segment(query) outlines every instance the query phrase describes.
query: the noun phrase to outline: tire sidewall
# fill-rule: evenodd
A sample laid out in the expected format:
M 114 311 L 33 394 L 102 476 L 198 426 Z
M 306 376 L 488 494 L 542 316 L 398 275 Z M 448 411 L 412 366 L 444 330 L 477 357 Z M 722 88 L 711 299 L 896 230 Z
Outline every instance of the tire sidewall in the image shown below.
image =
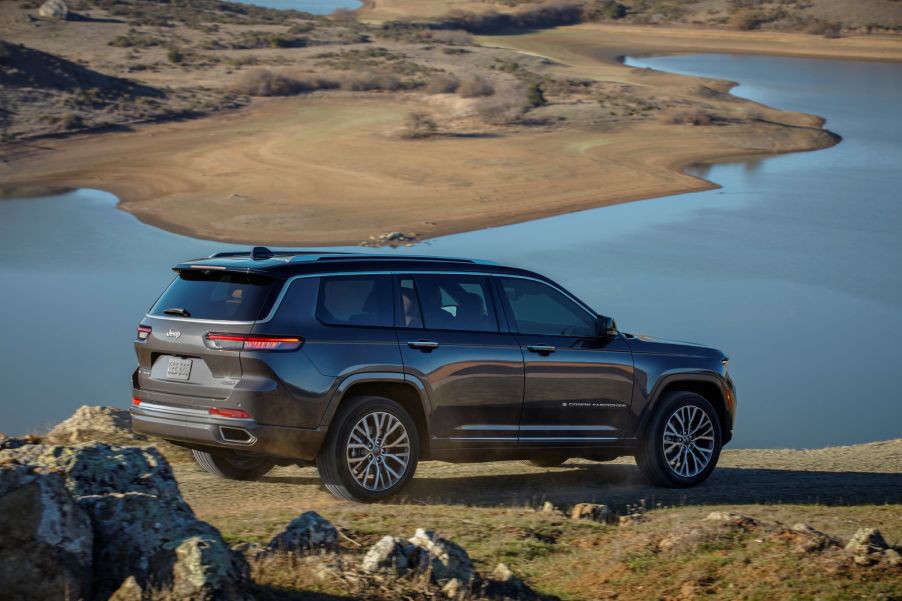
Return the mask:
M 680 487 L 689 487 L 694 486 L 706 480 L 716 467 L 722 447 L 722 429 L 718 415 L 709 401 L 700 395 L 689 392 L 677 392 L 663 401 L 647 431 L 644 443 L 649 457 L 656 465 L 662 476 L 666 478 L 671 486 Z M 672 470 L 665 457 L 662 442 L 664 432 L 667 422 L 676 410 L 684 406 L 695 406 L 704 411 L 712 422 L 715 435 L 715 444 L 711 458 L 704 470 L 692 477 L 684 477 L 677 474 Z
M 333 466 L 343 486 L 353 498 L 364 502 L 381 500 L 391 496 L 402 490 L 415 473 L 419 458 L 419 437 L 414 420 L 401 405 L 388 398 L 370 396 L 353 399 L 347 402 L 346 409 L 340 412 L 333 421 L 333 429 L 325 449 L 330 455 L 327 460 L 333 462 Z M 388 489 L 377 491 L 368 490 L 359 484 L 352 475 L 346 460 L 346 445 L 353 427 L 363 416 L 374 412 L 386 412 L 400 420 L 407 433 L 410 443 L 410 453 L 408 465 L 405 473 L 397 483 Z

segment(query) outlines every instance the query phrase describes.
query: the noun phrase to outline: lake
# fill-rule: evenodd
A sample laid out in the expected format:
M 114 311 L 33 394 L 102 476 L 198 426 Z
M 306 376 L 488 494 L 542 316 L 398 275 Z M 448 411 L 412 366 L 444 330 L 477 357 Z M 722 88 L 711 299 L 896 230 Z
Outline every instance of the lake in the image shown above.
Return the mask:
M 827 119 L 827 127 L 844 137 L 833 149 L 690 168 L 723 188 L 625 204 L 436 239 L 396 251 L 490 258 L 543 272 L 568 287 L 601 312 L 615 317 L 622 330 L 710 344 L 728 352 L 740 399 L 735 447 L 814 447 L 902 437 L 902 404 L 898 394 L 896 345 L 902 335 L 902 118 L 902 64 L 748 56 L 696 55 L 630 60 L 630 64 L 743 82 L 734 92 L 776 107 L 819 114 Z M 130 398 L 130 375 L 135 363 L 131 345 L 136 324 L 172 275 L 167 269 L 180 259 L 205 255 L 230 245 L 193 239 L 149 227 L 115 207 L 116 197 L 100 191 L 82 190 L 54 197 L 0 201 L 0 332 L 1 430 L 12 434 L 48 427 L 84 403 L 126 406 Z
M 339 9 L 356 10 L 363 4 L 360 0 L 232 0 L 241 4 L 252 4 L 256 6 L 261 6 L 265 8 L 276 8 L 280 10 L 299 10 L 316 15 L 328 15 Z
M 251 4 L 263 7 L 284 10 L 296 10 L 318 15 L 327 15 L 339 9 L 355 10 L 361 7 L 362 2 L 358 0 L 233 0 L 240 3 Z

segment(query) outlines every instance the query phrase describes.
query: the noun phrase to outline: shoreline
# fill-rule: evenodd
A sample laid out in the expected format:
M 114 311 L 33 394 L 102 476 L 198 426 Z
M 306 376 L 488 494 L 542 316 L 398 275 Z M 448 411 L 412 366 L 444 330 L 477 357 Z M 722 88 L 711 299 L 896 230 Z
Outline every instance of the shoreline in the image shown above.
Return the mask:
M 417 242 L 441 236 L 512 224 L 611 205 L 718 188 L 717 183 L 684 173 L 688 166 L 828 148 L 841 139 L 821 126 L 823 118 L 779 111 L 729 94 L 729 98 L 770 111 L 776 118 L 751 124 L 704 127 L 634 123 L 602 132 L 533 128 L 473 140 L 451 135 L 426 140 L 398 141 L 390 134 L 402 119 L 405 103 L 373 95 L 363 99 L 312 94 L 306 97 L 255 101 L 248 106 L 188 122 L 143 124 L 130 132 L 83 134 L 60 140 L 42 140 L 42 149 L 8 162 L 4 196 L 12 196 L 17 189 L 62 188 L 98 188 L 118 196 L 118 206 L 148 225 L 191 237 L 224 242 L 308 246 L 357 245 L 391 231 L 412 232 Z M 585 37 L 600 29 L 636 30 L 635 26 L 576 26 L 516 36 L 491 36 L 492 41 L 518 42 L 499 46 L 553 60 L 548 73 L 638 80 L 634 68 L 615 62 L 617 55 L 686 54 L 686 49 L 656 50 L 618 40 L 587 42 Z M 704 78 L 654 72 L 663 87 L 716 81 Z M 409 161 L 413 172 L 376 160 L 360 146 L 399 162 Z M 295 145 L 282 156 L 281 152 L 291 137 L 310 142 L 300 153 Z M 320 151 L 324 145 L 343 145 L 352 158 Z M 243 147 L 233 142 L 235 134 L 256 138 Z M 182 160 L 173 161 L 168 148 L 181 148 Z M 700 52 L 733 52 L 701 44 Z M 124 164 L 140 155 L 144 169 Z M 499 163 L 498 169 L 484 168 L 491 160 Z M 218 151 L 219 144 L 233 143 L 232 148 Z M 351 128 L 342 127 L 343 119 L 354 121 Z M 717 80 L 728 91 L 735 84 Z M 233 165 L 234 170 L 222 171 L 223 164 Z

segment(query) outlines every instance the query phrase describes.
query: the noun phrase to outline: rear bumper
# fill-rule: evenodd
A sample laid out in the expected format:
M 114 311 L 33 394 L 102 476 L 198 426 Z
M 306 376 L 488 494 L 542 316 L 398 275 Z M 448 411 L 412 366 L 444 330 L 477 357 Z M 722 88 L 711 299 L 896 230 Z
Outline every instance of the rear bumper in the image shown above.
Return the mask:
M 135 433 L 149 435 L 200 448 L 220 448 L 250 454 L 282 459 L 312 461 L 316 456 L 325 438 L 325 429 L 310 429 L 259 424 L 253 419 L 228 418 L 208 415 L 206 408 L 180 403 L 141 400 L 141 405 L 133 405 L 130 409 L 132 428 Z M 134 391 L 140 399 L 140 391 Z

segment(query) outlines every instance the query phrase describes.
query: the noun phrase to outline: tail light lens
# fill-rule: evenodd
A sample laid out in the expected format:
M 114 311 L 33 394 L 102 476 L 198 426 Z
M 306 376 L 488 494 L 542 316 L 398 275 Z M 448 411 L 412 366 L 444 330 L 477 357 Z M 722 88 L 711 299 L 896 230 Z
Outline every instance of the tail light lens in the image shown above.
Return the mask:
M 136 406 L 141 404 L 141 402 L 140 398 L 136 397 L 133 397 L 131 402 L 133 403 L 131 404 Z
M 137 328 L 137 341 L 144 341 L 148 338 L 152 331 L 152 329 L 150 326 L 140 325 Z
M 218 350 L 243 350 L 266 351 L 290 351 L 297 350 L 303 343 L 303 339 L 299 337 L 233 334 L 227 333 L 211 333 L 205 335 L 204 341 L 207 347 Z

